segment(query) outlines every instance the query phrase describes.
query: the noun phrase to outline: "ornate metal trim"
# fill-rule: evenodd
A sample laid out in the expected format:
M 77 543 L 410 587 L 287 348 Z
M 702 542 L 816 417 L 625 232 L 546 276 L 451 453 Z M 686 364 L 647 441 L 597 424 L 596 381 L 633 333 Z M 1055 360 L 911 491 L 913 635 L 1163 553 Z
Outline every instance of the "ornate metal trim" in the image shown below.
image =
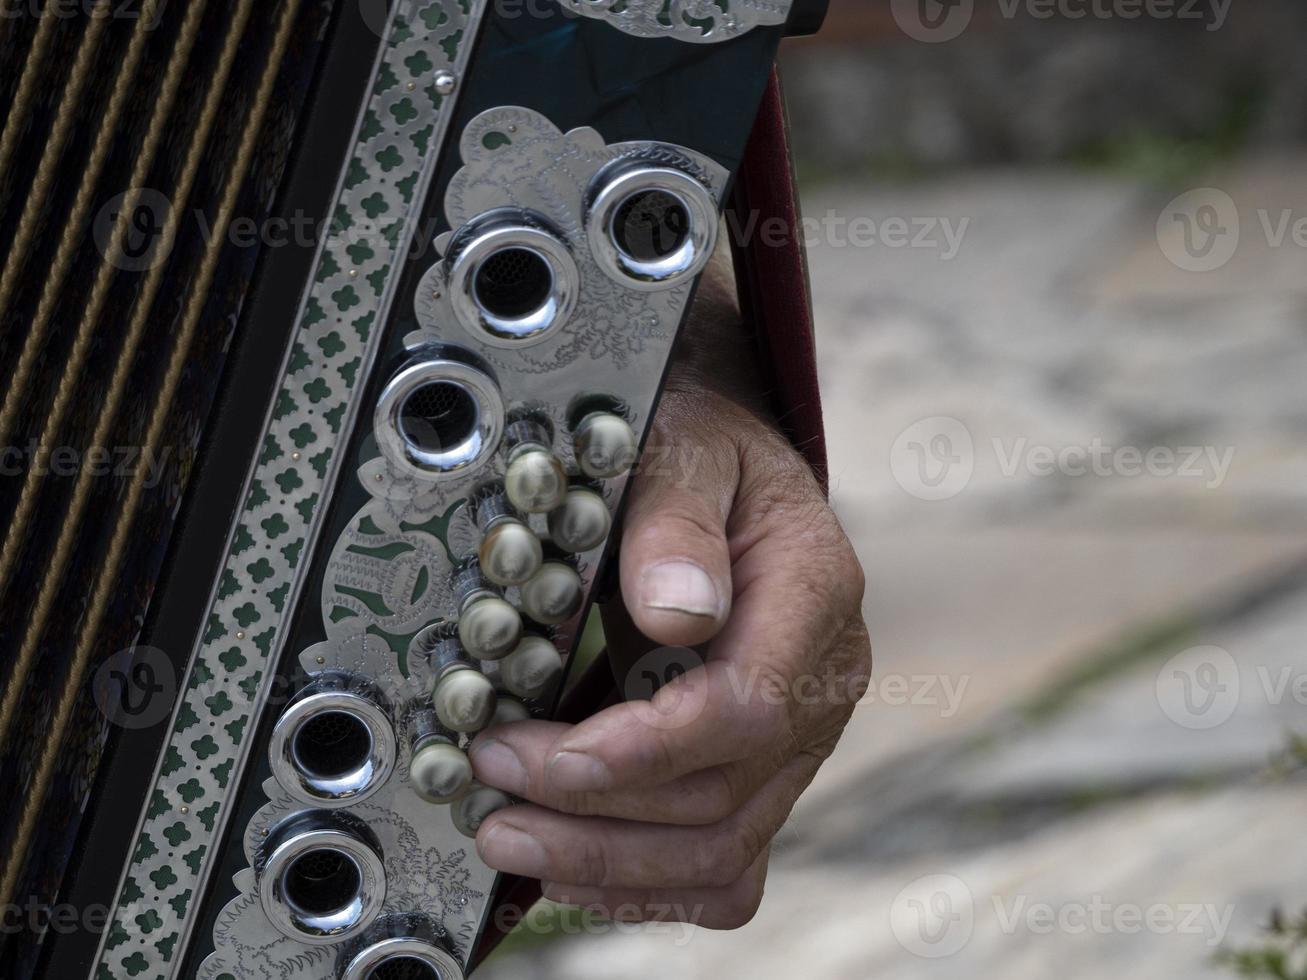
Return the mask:
M 613 162 L 630 160 L 677 168 L 719 202 L 728 182 L 725 170 L 705 157 L 671 145 L 648 143 L 607 144 L 593 128 L 562 133 L 540 114 L 517 106 L 489 110 L 471 121 L 459 142 L 465 166 L 453 177 L 445 199 L 446 218 L 453 229 L 436 243 L 446 257 L 460 230 L 480 216 L 510 206 L 533 209 L 555 228 L 578 262 L 580 297 L 568 328 L 529 346 L 505 349 L 453 316 L 446 259 L 429 269 L 414 298 L 420 329 L 404 339 L 414 355 L 452 345 L 493 372 L 510 414 L 529 406 L 534 418 L 547 418 L 556 433 L 566 432 L 573 400 L 580 393 L 612 392 L 623 397 L 635 432 L 647 428 L 671 347 L 691 294 L 689 282 L 657 291 L 624 286 L 602 273 L 588 245 L 587 202 Z M 460 615 L 459 570 L 478 550 L 482 535 L 467 504 L 481 483 L 505 479 L 509 456 L 501 449 L 474 470 L 431 475 L 411 468 L 379 451 L 359 467 L 356 477 L 371 499 L 356 513 L 327 559 L 320 608 L 327 639 L 300 652 L 300 663 L 311 674 L 366 677 L 402 716 L 416 707 L 430 709 L 431 692 L 442 664 L 423 641 L 436 623 L 449 630 Z M 409 768 L 413 725 L 403 725 L 400 761 L 383 788 L 348 809 L 376 838 L 386 871 L 384 916 L 416 916 L 431 924 L 441 947 L 465 963 L 472 950 L 497 875 L 481 861 L 458 823 L 466 813 L 429 802 L 413 789 Z M 215 951 L 199 970 L 199 980 L 319 980 L 333 969 L 330 949 L 283 937 L 261 908 L 261 854 L 303 805 L 271 778 L 262 787 L 267 797 L 242 838 L 249 866 L 234 878 L 239 894 L 220 913 L 214 934 Z M 550 633 L 560 653 L 572 650 L 581 630 L 583 605 Z M 575 571 L 589 594 L 607 540 L 576 556 Z M 619 475 L 603 483 L 603 502 L 615 511 L 627 478 Z M 580 469 L 573 447 L 562 438 L 552 447 L 570 472 Z M 511 587 L 503 595 L 521 607 L 521 588 Z M 533 513 L 531 524 L 544 534 L 547 516 Z M 457 670 L 486 669 L 459 663 Z
M 738 37 L 758 27 L 782 25 L 788 20 L 794 0 L 559 0 L 565 8 L 583 16 L 604 20 L 625 33 L 645 38 L 668 37 L 688 43 L 719 43 Z
M 254 719 L 265 701 L 284 634 L 282 614 L 293 606 L 323 513 L 322 494 L 341 465 L 339 452 L 359 410 L 358 398 L 376 351 L 406 250 L 432 178 L 453 108 L 451 81 L 465 69 L 486 0 L 399 0 L 387 25 L 370 92 L 356 125 L 355 150 L 336 191 L 336 228 L 320 243 L 315 275 L 304 297 L 296 334 L 283 368 L 283 386 L 268 415 L 262 451 L 248 479 L 245 506 L 232 532 L 224 569 L 212 595 L 206 627 L 193 653 L 167 748 L 162 756 L 94 973 L 99 980 L 169 980 L 177 974 L 231 802 L 228 793 L 248 758 Z

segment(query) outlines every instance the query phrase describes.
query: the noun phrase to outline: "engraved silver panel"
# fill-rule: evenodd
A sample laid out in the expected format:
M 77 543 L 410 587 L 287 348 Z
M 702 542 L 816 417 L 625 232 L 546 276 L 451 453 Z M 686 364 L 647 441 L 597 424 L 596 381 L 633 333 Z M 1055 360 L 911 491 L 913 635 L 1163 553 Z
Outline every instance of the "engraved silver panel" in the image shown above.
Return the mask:
M 560 0 L 564 7 L 584 16 L 605 20 L 623 32 L 640 37 L 671 37 L 681 41 L 695 43 L 716 43 L 733 39 L 757 27 L 781 25 L 787 22 L 794 0 Z
M 457 348 L 456 356 L 482 364 L 497 382 L 508 416 L 525 409 L 551 420 L 556 437 L 553 448 L 570 473 L 578 471 L 568 432 L 569 413 L 578 396 L 618 396 L 636 433 L 646 432 L 678 326 L 686 311 L 691 284 L 653 291 L 622 285 L 601 270 L 587 242 L 586 213 L 597 176 L 615 161 L 627 159 L 682 170 L 720 202 L 729 178 L 724 168 L 689 150 L 651 142 L 608 145 L 592 128 L 563 133 L 534 111 L 509 106 L 486 112 L 472 121 L 459 142 L 464 166 L 453 178 L 445 199 L 446 217 L 454 230 L 435 243 L 445 255 L 460 228 L 499 208 L 530 209 L 549 223 L 577 262 L 579 298 L 568 326 L 528 346 L 506 349 L 457 315 L 449 293 L 450 262 L 438 261 L 421 281 L 415 303 L 420 329 L 404 339 L 409 351 Z M 355 516 L 327 559 L 320 605 L 326 640 L 303 651 L 300 662 L 310 674 L 340 671 L 369 678 L 392 705 L 428 705 L 435 676 L 417 636 L 434 623 L 457 620 L 454 570 L 476 553 L 480 538 L 467 504 L 476 487 L 505 476 L 508 455 L 502 448 L 478 467 L 432 475 L 378 450 L 356 473 L 371 499 Z M 388 882 L 383 915 L 417 915 L 437 926 L 439 942 L 466 964 L 497 877 L 452 823 L 448 807 L 425 802 L 410 785 L 406 744 L 394 772 L 383 788 L 344 812 L 363 821 L 379 843 Z M 241 894 L 222 911 L 214 934 L 216 951 L 199 972 L 200 980 L 234 977 L 321 980 L 351 952 L 288 940 L 275 929 L 259 904 L 257 867 L 265 842 L 281 823 L 304 808 L 271 779 L 263 787 L 269 799 L 246 830 L 243 847 L 251 866 L 234 879 Z M 607 541 L 578 557 L 577 568 L 588 596 Z M 553 633 L 560 652 L 571 653 L 579 636 L 584 612 L 579 612 Z M 615 513 L 627 480 L 624 475 L 605 482 L 602 498 Z M 533 515 L 530 526 L 547 537 L 547 516 Z M 504 597 L 520 607 L 520 590 L 509 587 Z

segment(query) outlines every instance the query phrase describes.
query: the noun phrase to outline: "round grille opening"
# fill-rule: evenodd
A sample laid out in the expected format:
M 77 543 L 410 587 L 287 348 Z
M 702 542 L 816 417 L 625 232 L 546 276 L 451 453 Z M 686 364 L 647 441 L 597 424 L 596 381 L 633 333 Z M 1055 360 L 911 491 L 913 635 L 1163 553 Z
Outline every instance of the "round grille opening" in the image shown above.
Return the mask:
M 492 316 L 507 320 L 522 319 L 538 312 L 548 303 L 554 289 L 554 277 L 550 265 L 544 256 L 532 249 L 521 247 L 507 247 L 493 252 L 478 266 L 474 280 L 474 290 L 477 303 Z
M 296 733 L 294 744 L 294 752 L 299 765 L 310 774 L 323 778 L 335 778 L 342 777 L 366 765 L 373 749 L 371 733 L 363 720 L 352 714 L 341 711 L 329 711 L 314 716 L 302 724 Z
M 285 874 L 283 886 L 287 901 L 297 910 L 310 916 L 325 917 L 340 913 L 357 900 L 362 882 L 360 870 L 354 860 L 343 852 L 327 847 L 308 851 L 294 861 Z
M 411 956 L 395 956 L 379 964 L 368 973 L 367 980 L 443 980 L 439 972 L 429 964 Z
M 677 196 L 661 189 L 652 189 L 631 194 L 618 208 L 614 215 L 612 231 L 615 243 L 622 252 L 639 262 L 657 262 L 668 258 L 684 247 L 691 234 L 691 218 L 685 203 Z
M 410 445 L 425 453 L 441 453 L 465 443 L 475 435 L 480 420 L 477 403 L 472 394 L 461 384 L 450 381 L 434 381 L 420 386 L 405 399 L 400 412 L 400 423 L 403 437 Z

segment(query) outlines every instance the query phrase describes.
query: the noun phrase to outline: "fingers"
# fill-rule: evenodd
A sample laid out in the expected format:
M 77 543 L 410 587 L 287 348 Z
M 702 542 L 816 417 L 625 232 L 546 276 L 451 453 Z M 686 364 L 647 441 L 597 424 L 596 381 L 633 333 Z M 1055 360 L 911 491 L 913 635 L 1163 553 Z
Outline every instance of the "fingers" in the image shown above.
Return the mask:
M 861 620 L 838 610 L 829 610 L 815 597 L 807 614 L 792 608 L 792 599 L 809 597 L 822 587 L 805 561 L 796 559 L 787 567 L 782 559 L 769 574 L 756 577 L 741 597 L 736 614 L 710 649 L 710 660 L 663 685 L 649 701 L 635 700 L 616 705 L 571 728 L 514 728 L 534 733 L 517 761 L 528 773 L 526 784 L 552 804 L 569 794 L 605 794 L 662 785 L 698 772 L 752 760 L 778 767 L 828 727 L 840 728 L 855 705 L 869 671 L 859 661 L 866 633 L 851 634 L 849 624 Z M 654 674 L 663 674 L 667 664 L 658 662 Z M 816 718 L 821 731 L 807 731 Z M 825 663 L 832 650 L 841 656 Z M 838 703 L 829 703 L 828 688 Z
M 728 887 L 743 877 L 761 856 L 790 813 L 794 803 L 813 778 L 821 760 L 805 753 L 783 768 L 755 796 L 730 817 L 708 827 L 682 827 L 596 817 L 571 816 L 529 804 L 504 809 L 489 817 L 478 833 L 477 850 L 487 865 L 504 872 L 597 889 L 646 890 Z
M 805 730 L 813 718 L 825 718 L 841 727 L 860 695 L 858 683 L 865 684 L 868 670 L 858 666 L 859 679 L 844 679 L 844 662 L 826 662 L 826 654 L 841 649 L 841 639 L 860 618 L 842 608 L 829 608 L 821 591 L 838 587 L 818 577 L 810 559 L 795 557 L 783 546 L 775 554 L 770 544 L 757 548 L 771 557 L 770 572 L 757 575 L 738 599 L 735 616 L 711 645 L 709 662 L 667 682 L 649 701 L 631 701 L 611 707 L 556 737 L 543 764 L 549 787 L 567 793 L 597 793 L 663 784 L 698 771 L 760 757 L 779 766 L 812 734 Z M 827 703 L 827 687 L 839 703 Z
M 606 818 L 569 816 L 528 804 L 501 811 L 478 833 L 477 846 L 483 860 L 498 871 L 540 879 L 561 880 L 593 887 L 662 888 L 728 885 L 741 876 L 757 856 L 755 836 L 728 825 L 700 828 L 640 823 Z
M 672 395 L 660 411 L 624 520 L 621 566 L 622 594 L 638 629 L 658 644 L 692 646 L 706 641 L 718 632 L 730 613 L 732 593 L 730 559 L 725 528 L 737 481 L 734 453 L 719 447 L 710 453 L 707 440 L 694 437 L 698 425 L 680 416 L 689 410 Z
M 755 794 L 775 772 L 775 761 L 761 756 L 684 775 L 667 783 L 602 792 L 578 793 L 559 788 L 549 776 L 550 750 L 570 726 L 541 722 L 528 722 L 498 728 L 479 736 L 468 751 L 478 780 L 518 797 L 562 813 L 584 816 L 601 816 L 661 824 L 699 826 L 717 823 L 735 812 Z
M 502 726 L 478 737 L 469 750 L 478 779 L 531 802 L 492 814 L 477 834 L 478 853 L 492 868 L 545 881 L 548 897 L 629 919 L 676 919 L 716 928 L 735 928 L 752 918 L 761 897 L 769 843 L 835 743 L 869 677 L 869 648 L 861 618 L 862 572 L 844 533 L 809 472 L 781 438 L 739 408 L 702 394 L 694 399 L 672 396 L 661 412 L 652 447 L 684 452 L 707 446 L 690 466 L 647 466 L 637 480 L 623 541 L 622 592 L 632 622 L 646 638 L 666 647 L 707 646 L 706 661 L 679 675 L 666 650 L 654 650 L 634 663 L 626 701 L 574 726 L 536 722 Z
M 609 919 L 632 922 L 683 922 L 709 929 L 726 930 L 740 928 L 752 920 L 758 911 L 763 895 L 770 852 L 765 851 L 743 875 L 730 885 L 718 888 L 674 889 L 604 889 L 553 882 L 544 882 L 544 897 L 561 904 L 579 906 Z
M 574 727 L 548 730 L 557 734 L 546 747 L 534 741 L 519 762 L 534 768 L 536 785 L 549 787 L 553 793 L 592 794 L 659 786 L 698 771 L 758 757 L 778 766 L 794 753 L 786 706 L 780 699 L 763 696 L 760 690 L 743 692 L 737 687 L 750 681 L 726 665 L 710 662 L 670 681 L 648 701 L 632 701 L 610 707 Z M 523 727 L 511 729 L 536 733 L 544 729 Z M 487 735 L 518 738 L 502 732 Z

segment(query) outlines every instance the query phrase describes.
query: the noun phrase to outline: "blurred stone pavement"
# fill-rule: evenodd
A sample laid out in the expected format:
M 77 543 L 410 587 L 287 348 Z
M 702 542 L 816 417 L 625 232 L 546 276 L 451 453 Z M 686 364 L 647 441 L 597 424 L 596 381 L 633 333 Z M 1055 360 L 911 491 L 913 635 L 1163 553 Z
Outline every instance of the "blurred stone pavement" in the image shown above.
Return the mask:
M 777 847 L 765 902 L 756 922 L 736 933 L 610 930 L 526 940 L 478 973 L 488 980 L 633 980 L 669 975 L 694 980 L 877 980 L 994 977 L 1178 980 L 1231 976 L 1213 953 L 1254 942 L 1272 907 L 1307 907 L 1307 849 L 1301 845 L 1307 780 L 1270 765 L 1294 731 L 1307 733 L 1307 249 L 1265 235 L 1258 215 L 1299 207 L 1307 155 L 1253 158 L 1203 179 L 1236 201 L 1243 233 L 1233 259 L 1215 272 L 1181 272 L 1158 243 L 1159 216 L 1181 190 L 1079 171 L 991 171 L 885 188 L 843 182 L 808 192 L 805 213 L 827 221 L 810 248 L 832 457 L 833 498 L 869 572 L 866 610 L 877 652 L 876 680 L 839 750 L 803 801 Z M 900 244 L 885 221 L 898 218 L 914 229 L 966 226 L 959 247 Z M 847 245 L 850 218 L 874 220 L 877 244 Z

